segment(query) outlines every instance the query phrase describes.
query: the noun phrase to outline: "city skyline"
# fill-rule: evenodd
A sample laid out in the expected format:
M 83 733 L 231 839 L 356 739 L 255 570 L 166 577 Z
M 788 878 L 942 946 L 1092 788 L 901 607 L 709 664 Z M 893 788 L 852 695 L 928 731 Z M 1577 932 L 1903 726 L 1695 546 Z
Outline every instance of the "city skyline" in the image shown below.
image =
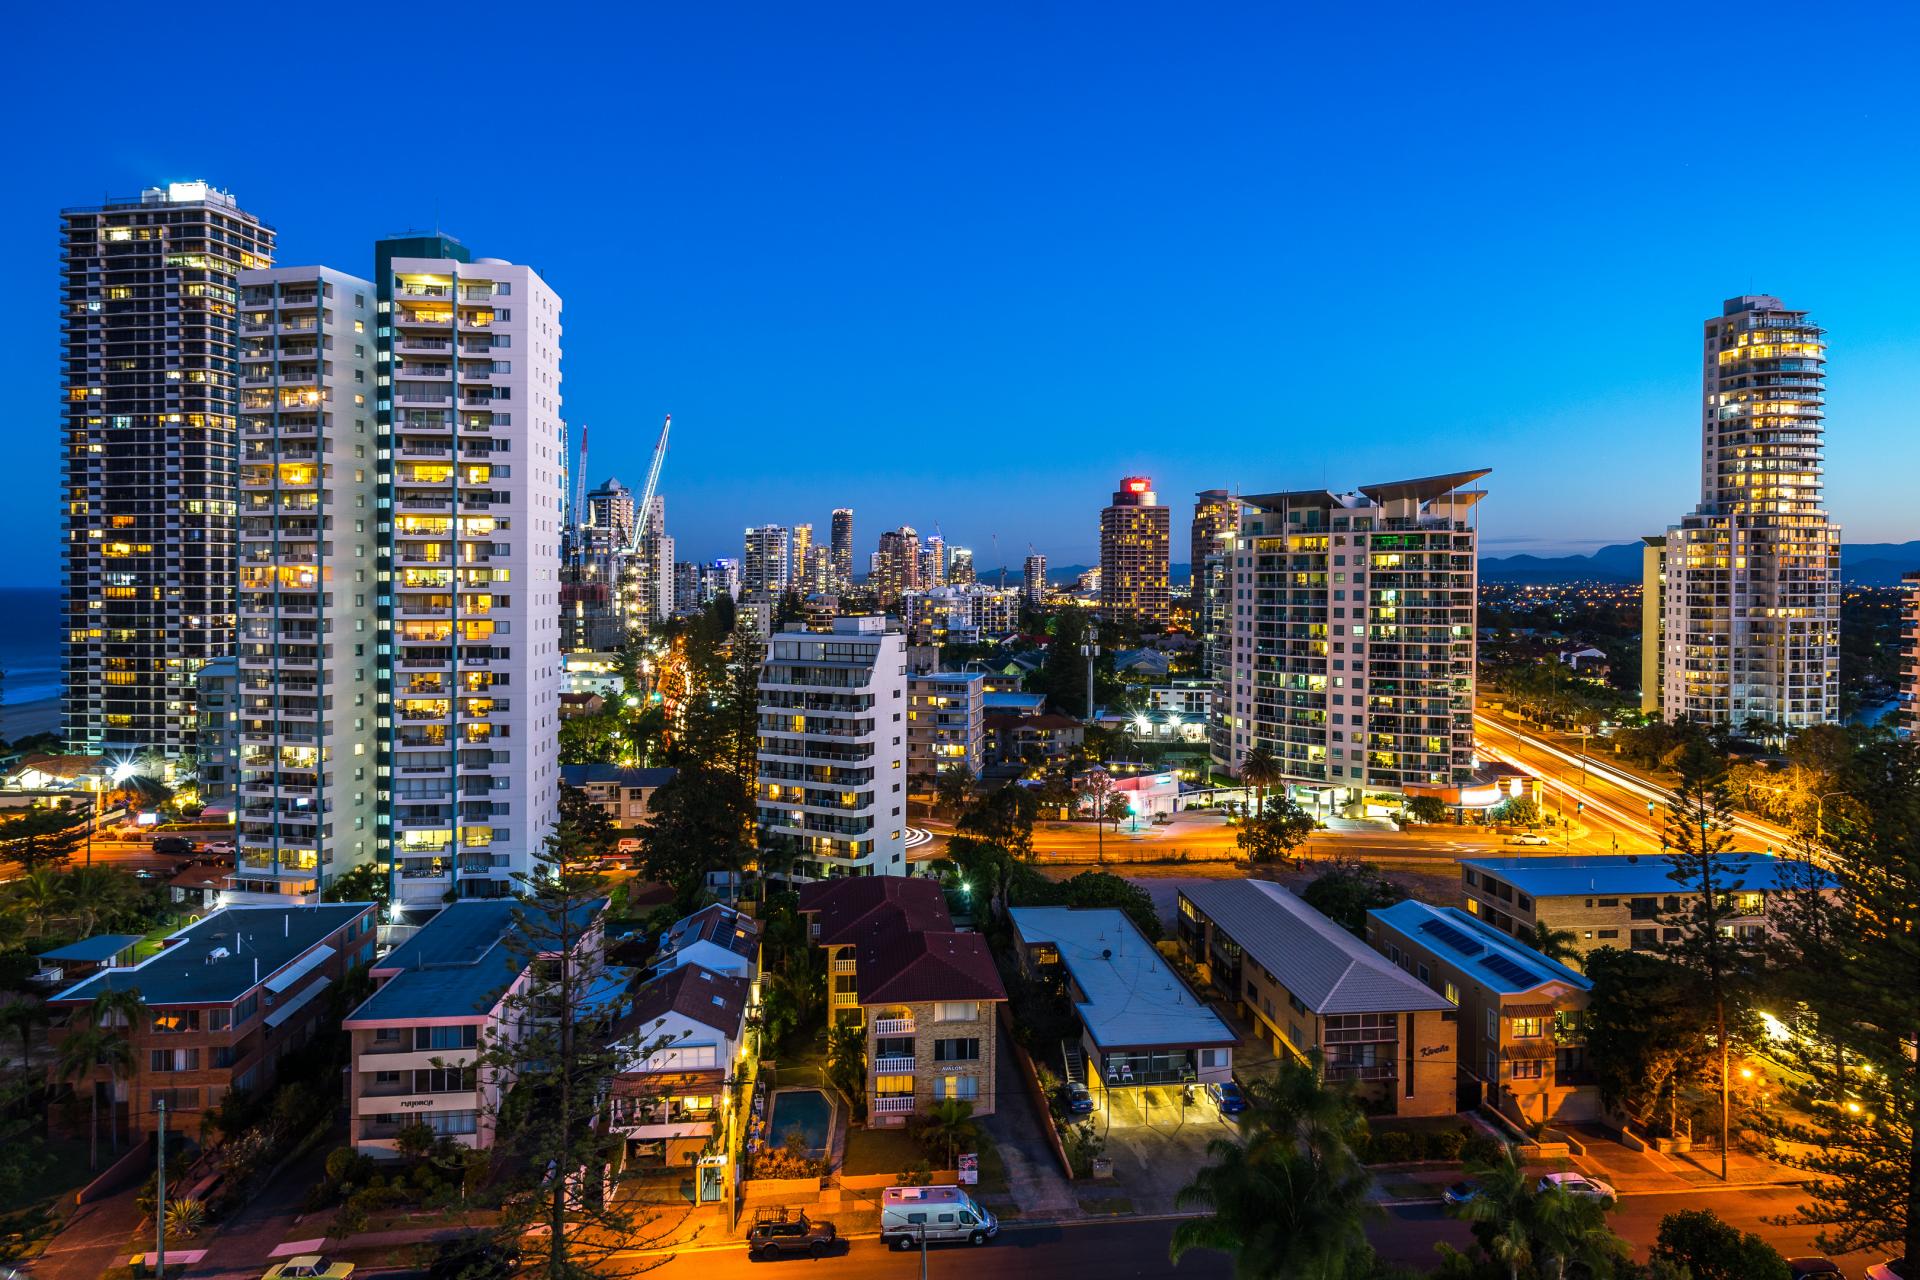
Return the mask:
M 568 421 L 592 426 L 587 482 L 642 476 L 659 414 L 680 418 L 660 491 L 671 498 L 682 556 L 730 555 L 745 524 L 813 522 L 850 505 L 872 531 L 936 520 L 980 565 L 1018 565 L 1029 542 L 1056 564 L 1093 563 L 1097 511 L 1116 474 L 1150 474 L 1164 493 L 1311 484 L 1342 474 L 1441 474 L 1467 445 L 1502 468 L 1483 515 L 1487 552 L 1590 550 L 1656 527 L 1687 503 L 1697 377 L 1691 343 L 1702 308 L 1744 291 L 1794 298 L 1833 332 L 1829 508 L 1854 542 L 1904 541 L 1897 476 L 1873 461 L 1907 443 L 1905 403 L 1920 357 L 1903 299 L 1915 282 L 1895 211 L 1912 184 L 1884 160 L 1912 115 L 1873 60 L 1904 42 L 1838 19 L 1806 38 L 1843 45 L 1861 74 L 1806 64 L 1801 92 L 1825 104 L 1769 126 L 1765 138 L 1717 128 L 1717 90 L 1686 70 L 1701 47 L 1736 61 L 1765 37 L 1669 18 L 1661 42 L 1552 16 L 1588 53 L 1545 56 L 1478 87 L 1474 68 L 1502 53 L 1468 24 L 1375 52 L 1358 82 L 1343 18 L 1315 15 L 1303 27 L 1230 16 L 1208 31 L 1122 14 L 1070 99 L 1043 70 L 1071 56 L 1078 24 L 1061 15 L 1027 18 L 1014 38 L 981 17 L 964 26 L 855 33 L 779 17 L 722 33 L 695 17 L 670 17 L 637 49 L 645 102 L 614 100 L 595 76 L 597 54 L 574 49 L 561 32 L 529 32 L 523 56 L 540 65 L 564 52 L 589 64 L 554 81 L 551 102 L 502 121 L 501 155 L 540 150 L 547 172 L 591 174 L 593 200 L 622 207 L 620 233 L 647 286 L 635 294 L 605 270 L 602 234 L 582 234 L 538 175 L 455 200 L 432 173 L 385 169 L 347 199 L 314 198 L 354 172 L 344 142 L 329 142 L 297 169 L 245 145 L 249 125 L 223 105 L 186 105 L 163 141 L 74 151 L 54 135 L 21 137 L 1 218 L 23 304 L 0 317 L 0 374 L 26 394 L 54 384 L 57 337 L 46 322 L 58 278 L 45 248 L 59 210 L 172 179 L 206 179 L 275 226 L 280 261 L 346 261 L 355 245 L 411 226 L 436 224 L 470 243 L 515 245 L 569 299 Z M 1822 183 L 1802 195 L 1798 218 L 1828 234 L 1782 236 L 1765 219 L 1725 222 L 1714 203 L 1690 198 L 1713 174 L 1734 172 L 1785 133 L 1822 152 Z M 57 579 L 57 511 L 26 479 L 57 466 L 50 411 L 21 433 L 0 532 L 17 551 L 7 579 L 32 586 Z M 1587 103 L 1557 92 L 1588 61 L 1655 87 L 1627 103 Z M 1409 150 L 1377 147 L 1410 103 L 1436 101 L 1451 120 L 1446 141 Z M 1011 85 L 988 106 L 962 112 L 964 55 L 989 54 Z M 1282 84 L 1257 52 L 1315 40 L 1335 51 Z M 27 60 L 14 92 L 29 100 L 53 94 L 53 59 Z M 1598 327 L 1538 323 L 1596 302 L 1633 320 Z M 590 121 L 629 113 L 645 127 L 602 153 Z M 166 55 L 163 47 L 105 49 L 103 75 Z M 953 465 L 948 445 L 980 445 L 994 484 Z M 808 457 L 772 448 L 791 432 L 834 441 Z M 262 39 L 291 38 L 290 17 L 269 15 Z M 1378 380 L 1383 333 L 1395 376 Z M 53 37 L 28 18 L 27 46 Z

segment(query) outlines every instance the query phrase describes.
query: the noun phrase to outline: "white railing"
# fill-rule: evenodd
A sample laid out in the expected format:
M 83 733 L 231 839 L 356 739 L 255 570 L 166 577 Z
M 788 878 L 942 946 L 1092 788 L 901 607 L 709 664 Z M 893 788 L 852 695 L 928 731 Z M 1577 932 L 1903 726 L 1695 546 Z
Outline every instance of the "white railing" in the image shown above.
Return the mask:
M 873 1107 L 874 1114 L 911 1114 L 914 1110 L 914 1095 L 888 1095 L 876 1097 Z
M 880 1036 L 909 1035 L 915 1033 L 916 1027 L 914 1018 L 899 1018 L 876 1019 L 872 1024 L 874 1034 Z
M 857 960 L 850 958 L 834 959 L 832 972 L 836 974 L 852 974 L 856 972 Z
M 909 1056 L 905 1057 L 879 1057 L 874 1060 L 873 1068 L 876 1074 L 887 1075 L 897 1075 L 912 1074 L 915 1069 L 916 1058 Z

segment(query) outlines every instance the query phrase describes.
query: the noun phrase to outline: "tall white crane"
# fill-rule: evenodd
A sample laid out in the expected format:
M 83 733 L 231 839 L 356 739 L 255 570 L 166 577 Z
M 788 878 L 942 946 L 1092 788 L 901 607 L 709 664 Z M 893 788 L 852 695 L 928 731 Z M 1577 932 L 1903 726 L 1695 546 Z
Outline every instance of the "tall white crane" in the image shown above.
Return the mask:
M 654 450 L 642 493 L 636 510 L 630 537 L 629 551 L 637 553 L 642 549 L 643 533 L 651 500 L 655 493 L 663 465 L 671 423 L 671 414 L 667 414 Z

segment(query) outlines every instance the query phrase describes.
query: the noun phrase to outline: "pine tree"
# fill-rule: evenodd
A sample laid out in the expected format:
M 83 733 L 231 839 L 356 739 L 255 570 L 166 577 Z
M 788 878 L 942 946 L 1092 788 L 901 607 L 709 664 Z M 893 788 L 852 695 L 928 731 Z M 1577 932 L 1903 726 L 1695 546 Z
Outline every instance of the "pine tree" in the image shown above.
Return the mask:
M 1682 757 L 1667 824 L 1669 877 L 1687 891 L 1677 912 L 1662 916 L 1662 923 L 1679 934 L 1666 948 L 1669 958 L 1698 976 L 1712 1007 L 1721 1113 L 1721 1177 L 1726 1180 L 1731 1139 L 1731 1042 L 1738 1023 L 1744 1019 L 1757 965 L 1757 943 L 1741 935 L 1732 920 L 1752 913 L 1738 905 L 1749 857 L 1734 851 L 1733 816 L 1724 757 L 1697 745 Z
M 517 876 L 518 889 L 510 947 L 527 977 L 502 1001 L 509 1030 L 481 1047 L 477 1063 L 503 1090 L 495 1109 L 494 1161 L 503 1197 L 498 1233 L 502 1247 L 520 1247 L 526 1259 L 525 1272 L 552 1280 L 583 1280 L 645 1269 L 623 1264 L 618 1254 L 662 1243 L 676 1225 L 640 1216 L 615 1194 L 623 1179 L 623 1138 L 609 1128 L 607 1111 L 613 1079 L 626 1063 L 645 1057 L 658 1045 L 640 1045 L 638 1034 L 620 1036 L 601 994 L 604 983 L 600 916 L 606 904 L 604 885 L 573 816 L 566 811 L 527 872 Z

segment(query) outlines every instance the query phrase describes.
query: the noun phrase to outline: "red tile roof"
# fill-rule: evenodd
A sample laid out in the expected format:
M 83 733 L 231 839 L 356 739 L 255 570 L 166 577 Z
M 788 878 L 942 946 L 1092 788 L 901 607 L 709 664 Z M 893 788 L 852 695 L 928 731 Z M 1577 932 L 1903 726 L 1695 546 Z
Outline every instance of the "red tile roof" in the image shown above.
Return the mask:
M 857 994 L 861 1004 L 1007 999 L 990 953 L 980 935 L 954 932 L 941 886 L 930 880 L 907 877 L 873 876 L 816 882 L 801 889 L 800 907 L 818 926 L 817 941 L 826 946 L 852 945 L 856 962 Z
M 740 1033 L 749 990 L 748 980 L 716 974 L 697 965 L 685 965 L 648 983 L 636 993 L 632 1012 L 623 1022 L 622 1033 L 636 1035 L 642 1045 L 648 1044 L 653 1025 L 671 1011 L 736 1038 Z
M 817 929 L 815 940 L 826 947 L 856 942 L 880 929 L 928 930 L 950 930 L 952 926 L 941 887 L 931 879 L 877 875 L 826 880 L 803 886 L 798 910 L 810 916 Z

